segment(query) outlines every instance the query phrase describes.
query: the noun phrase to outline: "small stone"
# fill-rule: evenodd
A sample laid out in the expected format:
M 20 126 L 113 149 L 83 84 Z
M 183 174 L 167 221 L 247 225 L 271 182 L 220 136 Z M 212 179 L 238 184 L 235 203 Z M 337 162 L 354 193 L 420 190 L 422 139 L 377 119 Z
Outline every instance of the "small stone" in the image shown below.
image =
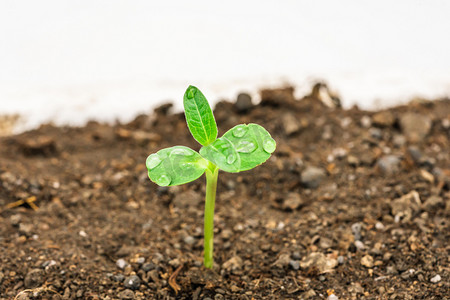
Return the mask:
M 235 107 L 238 113 L 245 113 L 249 111 L 253 106 L 252 100 L 250 95 L 246 93 L 240 93 L 237 97 L 236 104 L 235 102 Z
M 174 198 L 172 203 L 173 203 L 175 207 L 182 209 L 185 209 L 191 207 L 195 207 L 201 203 L 202 202 L 202 198 L 200 194 L 192 190 L 188 190 L 188 191 L 180 193 L 177 193 Z
M 360 120 L 360 123 L 362 127 L 367 128 L 369 128 L 372 124 L 372 119 L 368 116 L 367 115 L 363 116 Z
M 127 288 L 134 290 L 139 289 L 139 288 L 141 284 L 141 279 L 136 275 L 132 275 L 128 277 L 127 277 L 124 282 L 124 286 Z
M 273 265 L 281 268 L 286 267 L 290 264 L 291 258 L 290 260 L 290 255 L 286 253 L 282 253 L 284 254 L 280 254 L 278 258 L 273 264 Z
M 365 246 L 363 242 L 359 240 L 356 240 L 354 244 L 357 249 L 361 251 L 365 249 Z
M 133 291 L 129 289 L 128 289 L 121 291 L 117 296 L 122 300 L 131 300 L 135 299 L 135 296 Z
M 310 166 L 312 167 L 307 167 L 301 174 L 301 182 L 305 187 L 313 189 L 317 188 L 320 184 L 326 177 L 326 173 L 324 169 Z
M 191 245 L 195 244 L 196 241 L 194 237 L 190 236 L 186 236 L 183 240 L 186 244 Z
M 116 266 L 121 269 L 123 269 L 129 264 L 123 259 L 121 258 L 116 261 Z
M 380 158 L 377 162 L 377 166 L 380 171 L 384 174 L 387 175 L 391 175 L 396 173 L 400 171 L 401 161 L 399 157 L 395 155 L 385 155 Z
M 125 280 L 125 276 L 122 274 L 115 274 L 117 275 L 113 275 L 112 278 L 114 281 L 119 282 L 123 282 Z
M 361 264 L 366 267 L 368 268 L 372 268 L 374 265 L 374 261 L 373 257 L 369 255 L 366 255 L 361 258 Z
M 441 276 L 438 274 L 436 275 L 430 279 L 430 282 L 435 283 L 437 283 L 441 281 Z
M 438 209 L 440 207 L 444 207 L 445 205 L 443 198 L 435 195 L 431 196 L 423 203 L 423 209 L 427 211 L 434 210 Z
M 281 119 L 284 131 L 288 136 L 297 132 L 301 129 L 301 124 L 297 116 L 296 118 L 292 113 L 287 113 L 283 114 Z
M 299 270 L 300 266 L 300 262 L 296 260 L 290 260 L 289 262 L 289 266 L 294 270 Z
M 25 288 L 29 288 L 30 289 L 35 288 L 40 286 L 44 283 L 45 277 L 44 278 L 45 274 L 44 271 L 41 269 L 33 269 L 29 272 L 28 272 L 26 276 L 25 275 L 24 284 Z
M 385 229 L 385 225 L 384 227 L 383 223 L 379 222 L 378 221 L 375 225 L 375 227 L 376 229 L 381 231 Z
M 146 272 L 147 272 L 156 268 L 156 265 L 153 263 L 146 263 L 142 265 L 141 269 L 145 271 Z
M 378 128 L 370 128 L 369 131 L 370 136 L 375 139 L 382 140 L 383 137 L 382 130 Z
M 360 283 L 351 283 L 351 284 L 348 290 L 349 290 L 350 293 L 359 294 L 364 294 L 364 290 Z
M 283 202 L 282 205 L 282 207 L 284 210 L 293 211 L 297 209 L 303 205 L 305 203 L 304 202 L 298 193 L 290 192 L 286 197 Z
M 301 299 L 310 299 L 316 297 L 317 294 L 316 293 L 313 289 L 309 289 L 309 290 L 303 293 Z
M 399 148 L 403 147 L 406 143 L 406 137 L 398 134 L 399 135 L 394 135 L 392 139 L 392 142 L 395 147 Z
M 303 258 L 300 264 L 301 268 L 304 269 L 308 270 L 309 269 L 313 269 L 317 270 L 320 274 L 330 272 L 337 266 L 337 260 L 326 256 L 322 253 L 316 252 L 312 252 L 307 256 Z
M 391 204 L 390 203 L 392 213 L 395 217 L 396 220 L 406 222 L 412 219 L 414 213 L 416 213 L 420 210 L 421 206 L 421 202 L 420 197 L 417 191 L 411 191 L 411 192 L 397 199 L 393 200 Z
M 294 251 L 291 256 L 292 259 L 295 260 L 299 260 L 301 259 L 301 255 L 299 251 Z
M 327 300 L 338 300 L 339 298 L 334 294 L 330 294 L 327 298 Z
M 383 111 L 377 113 L 372 116 L 373 123 L 378 126 L 383 127 L 391 127 L 395 122 L 395 116 L 389 111 Z
M 427 116 L 416 113 L 406 113 L 401 116 L 399 121 L 401 130 L 408 140 L 412 142 L 418 142 L 422 140 L 429 132 L 432 124 L 432 120 Z
M 339 262 L 337 263 L 341 265 L 345 263 L 345 257 L 343 256 L 338 256 L 337 261 Z
M 234 271 L 234 270 L 238 270 L 242 268 L 242 264 L 243 262 L 241 258 L 237 256 L 233 256 L 233 257 L 226 261 L 222 266 L 224 269 Z
M 353 234 L 356 241 L 361 240 L 361 233 L 362 227 L 361 223 L 355 223 L 351 225 L 351 229 Z

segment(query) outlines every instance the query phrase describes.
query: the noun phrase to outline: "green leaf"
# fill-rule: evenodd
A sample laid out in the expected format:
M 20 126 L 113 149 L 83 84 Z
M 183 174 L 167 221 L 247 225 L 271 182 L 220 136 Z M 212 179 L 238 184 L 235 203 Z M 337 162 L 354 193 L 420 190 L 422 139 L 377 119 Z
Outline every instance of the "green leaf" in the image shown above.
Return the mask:
M 195 151 L 185 146 L 173 146 L 175 147 L 165 148 L 147 157 L 146 164 L 149 177 L 152 181 L 161 186 L 169 186 L 180 185 L 198 179 L 205 171 L 209 163 Z
M 193 136 L 200 144 L 204 146 L 208 145 L 216 140 L 218 131 L 217 128 L 213 113 L 207 100 L 200 90 L 193 86 L 189 86 L 184 95 L 184 107 L 187 124 L 190 131 Z
M 276 146 L 276 142 L 266 130 L 262 126 L 255 124 L 242 124 L 234 127 L 227 132 L 211 144 L 200 149 L 200 154 L 205 158 L 210 161 L 224 171 L 229 172 L 239 172 L 249 170 L 265 162 L 275 150 Z

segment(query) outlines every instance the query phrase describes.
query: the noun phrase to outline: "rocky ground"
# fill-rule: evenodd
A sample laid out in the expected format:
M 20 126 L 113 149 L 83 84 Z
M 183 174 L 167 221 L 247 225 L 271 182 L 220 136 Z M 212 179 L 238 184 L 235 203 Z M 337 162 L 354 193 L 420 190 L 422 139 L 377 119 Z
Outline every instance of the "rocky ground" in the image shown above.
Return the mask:
M 202 269 L 202 241 L 204 178 L 180 187 L 160 188 L 148 180 L 144 160 L 151 153 L 165 147 L 183 145 L 199 149 L 186 127 L 183 114 L 170 114 L 170 105 L 163 105 L 150 114 L 139 116 L 130 124 L 104 125 L 93 122 L 82 128 L 43 126 L 37 130 L 0 139 L 0 299 L 351 299 L 449 299 L 450 283 L 450 100 L 417 101 L 408 105 L 377 112 L 325 107 L 317 98 L 294 99 L 292 88 L 262 91 L 262 102 L 255 107 L 246 95 L 240 95 L 237 102 L 220 102 L 215 110 L 220 135 L 238 123 L 257 123 L 269 129 L 279 146 L 269 161 L 253 170 L 237 174 L 220 173 L 215 218 L 215 266 L 213 272 Z

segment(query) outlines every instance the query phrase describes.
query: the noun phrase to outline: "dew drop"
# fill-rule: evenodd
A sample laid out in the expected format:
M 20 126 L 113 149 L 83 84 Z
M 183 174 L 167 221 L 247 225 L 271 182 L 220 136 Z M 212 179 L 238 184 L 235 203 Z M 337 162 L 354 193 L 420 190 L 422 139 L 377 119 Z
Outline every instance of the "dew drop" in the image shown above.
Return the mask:
M 194 154 L 190 151 L 186 149 L 182 148 L 175 148 L 177 149 L 173 149 L 170 153 L 170 156 L 175 155 L 186 156 L 190 156 Z
M 155 168 L 160 164 L 162 160 L 159 158 L 158 154 L 154 153 L 156 154 L 152 154 L 149 156 L 148 157 L 146 161 L 146 165 L 149 170 L 151 170 Z
M 167 186 L 171 183 L 171 179 L 168 175 L 162 174 L 164 175 L 161 175 L 157 178 L 156 183 L 161 186 Z
M 236 160 L 236 156 L 233 154 L 231 154 L 227 156 L 227 163 L 229 164 L 233 164 Z
M 263 143 L 263 147 L 265 151 L 269 153 L 273 153 L 275 151 L 276 147 L 276 141 L 271 138 L 267 138 Z
M 247 133 L 248 129 L 248 127 L 244 125 L 243 125 L 236 127 L 232 132 L 233 136 L 238 138 L 242 137 Z
M 192 87 L 189 87 L 187 92 L 186 95 L 187 93 L 187 98 L 189 99 L 193 99 L 196 93 L 196 88 Z
M 237 152 L 244 153 L 251 153 L 256 150 L 256 146 L 253 142 L 247 141 L 242 141 L 237 145 L 236 150 L 237 148 Z

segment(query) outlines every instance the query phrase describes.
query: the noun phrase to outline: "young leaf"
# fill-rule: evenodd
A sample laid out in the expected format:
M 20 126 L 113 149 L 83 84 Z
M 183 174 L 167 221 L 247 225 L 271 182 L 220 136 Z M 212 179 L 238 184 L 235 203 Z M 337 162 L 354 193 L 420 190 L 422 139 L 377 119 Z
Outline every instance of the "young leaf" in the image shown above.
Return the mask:
M 205 146 L 216 140 L 217 136 L 217 126 L 211 109 L 207 100 L 200 90 L 193 86 L 189 86 L 184 95 L 184 100 L 183 100 L 186 119 L 189 129 L 194 138 L 202 145 Z
M 195 151 L 185 146 L 173 146 L 175 147 L 165 148 L 147 157 L 146 164 L 149 177 L 152 181 L 161 186 L 169 186 L 180 185 L 198 179 L 205 171 L 209 163 Z
M 242 124 L 234 127 L 228 131 L 221 137 L 211 144 L 200 149 L 200 155 L 219 167 L 219 169 L 228 172 L 237 172 L 249 170 L 265 162 L 275 150 L 276 146 L 276 142 L 264 128 L 256 124 Z

